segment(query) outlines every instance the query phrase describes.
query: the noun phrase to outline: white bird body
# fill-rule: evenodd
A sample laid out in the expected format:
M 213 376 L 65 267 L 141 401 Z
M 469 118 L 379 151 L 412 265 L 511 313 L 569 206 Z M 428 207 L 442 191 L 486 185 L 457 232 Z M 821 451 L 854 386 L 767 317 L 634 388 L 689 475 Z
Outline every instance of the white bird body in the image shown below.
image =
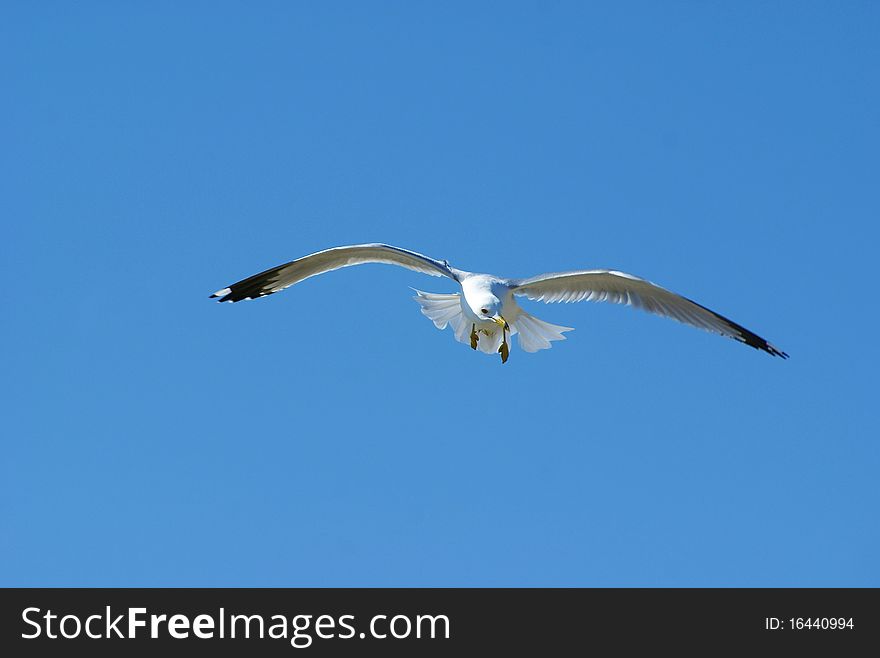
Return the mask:
M 504 330 L 493 317 L 502 317 L 510 327 L 510 336 L 519 334 L 519 345 L 525 352 L 532 352 L 549 348 L 551 341 L 564 340 L 563 332 L 573 329 L 543 322 L 526 313 L 515 301 L 513 291 L 503 278 L 492 275 L 455 270 L 462 293 L 440 295 L 418 291 L 415 300 L 421 305 L 423 314 L 433 321 L 439 330 L 451 323 L 456 339 L 463 343 L 469 343 L 472 327 L 479 334 L 478 349 L 489 354 L 497 353 L 502 343 Z
M 408 250 L 383 244 L 366 244 L 332 248 L 298 259 L 247 278 L 211 295 L 221 301 L 234 302 L 273 294 L 312 276 L 344 267 L 371 262 L 393 264 L 434 276 L 444 276 L 457 282 L 461 292 L 441 294 L 414 291 L 422 312 L 441 330 L 451 326 L 456 339 L 488 354 L 501 353 L 503 363 L 509 353 L 507 336 L 518 335 L 519 347 L 528 353 L 550 348 L 553 341 L 565 339 L 564 333 L 573 329 L 547 323 L 525 312 L 516 302 L 515 295 L 546 302 L 604 301 L 635 306 L 738 341 L 783 358 L 789 356 L 747 329 L 688 299 L 641 278 L 615 270 L 581 270 L 540 275 L 526 279 L 513 279 L 466 271 L 451 267 L 447 261 L 436 260 Z

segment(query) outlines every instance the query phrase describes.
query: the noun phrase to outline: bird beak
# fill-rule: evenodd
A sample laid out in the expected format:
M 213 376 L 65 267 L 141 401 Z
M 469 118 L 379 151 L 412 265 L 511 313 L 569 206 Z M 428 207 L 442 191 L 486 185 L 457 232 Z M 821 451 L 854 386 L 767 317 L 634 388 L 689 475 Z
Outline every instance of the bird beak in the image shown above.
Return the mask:
M 491 319 L 504 329 L 502 330 L 508 329 L 508 324 L 506 320 L 501 316 L 500 315 L 497 315 Z

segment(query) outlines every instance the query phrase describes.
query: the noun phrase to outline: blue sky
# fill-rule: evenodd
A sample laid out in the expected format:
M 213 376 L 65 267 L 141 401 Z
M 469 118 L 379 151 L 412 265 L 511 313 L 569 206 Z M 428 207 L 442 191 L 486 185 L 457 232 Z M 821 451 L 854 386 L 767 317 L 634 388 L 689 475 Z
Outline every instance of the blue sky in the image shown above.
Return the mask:
M 0 584 L 36 586 L 880 586 L 876 304 L 869 295 L 877 264 L 880 8 L 872 2 L 464 3 L 17 3 L 5 3 L 0 22 L 3 214 L 3 458 L 0 462 Z M 209 293 L 252 273 L 331 245 L 384 241 L 446 259 L 460 268 L 517 276 L 575 268 L 612 267 L 654 280 L 744 324 L 791 354 L 785 362 L 724 339 L 619 306 L 524 304 L 548 322 L 577 327 L 550 351 L 527 355 L 514 348 L 508 364 L 471 351 L 421 316 L 408 287 L 452 293 L 450 282 L 379 264 L 337 271 L 266 299 L 233 305 L 211 303 Z

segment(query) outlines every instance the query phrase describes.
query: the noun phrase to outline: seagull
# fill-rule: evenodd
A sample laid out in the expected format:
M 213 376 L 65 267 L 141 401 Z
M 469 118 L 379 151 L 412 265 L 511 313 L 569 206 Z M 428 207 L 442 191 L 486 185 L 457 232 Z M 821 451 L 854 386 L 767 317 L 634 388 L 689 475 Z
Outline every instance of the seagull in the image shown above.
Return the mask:
M 524 311 L 517 303 L 515 296 L 548 303 L 594 301 L 628 305 L 733 339 L 751 347 L 785 359 L 788 355 L 751 331 L 695 302 L 641 278 L 620 271 L 603 269 L 569 271 L 544 274 L 524 279 L 515 279 L 465 271 L 451 266 L 446 260 L 437 260 L 409 250 L 385 244 L 372 243 L 335 247 L 314 253 L 256 274 L 215 292 L 210 297 L 222 302 L 235 302 L 262 297 L 278 292 L 311 277 L 345 267 L 368 263 L 392 264 L 433 276 L 450 278 L 460 286 L 460 292 L 448 294 L 429 293 L 414 289 L 421 312 L 441 330 L 451 326 L 456 340 L 488 354 L 500 354 L 502 363 L 506 363 L 509 357 L 511 336 L 517 335 L 519 347 L 526 353 L 551 348 L 551 342 L 565 339 L 564 333 L 574 329 L 545 322 Z

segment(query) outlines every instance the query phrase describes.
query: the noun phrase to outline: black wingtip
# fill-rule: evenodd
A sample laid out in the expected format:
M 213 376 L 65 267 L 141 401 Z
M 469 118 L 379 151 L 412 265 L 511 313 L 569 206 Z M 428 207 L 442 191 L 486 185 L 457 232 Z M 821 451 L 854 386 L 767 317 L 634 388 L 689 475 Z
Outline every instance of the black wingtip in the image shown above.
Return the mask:
M 234 286 L 230 286 L 225 288 L 218 290 L 211 294 L 209 298 L 214 299 L 218 299 L 218 302 L 233 301 L 238 301 L 238 299 L 231 299 L 235 296 Z
M 789 359 L 789 355 L 785 352 L 777 348 L 762 338 L 746 330 L 743 330 L 743 335 L 741 339 L 744 343 L 756 349 L 766 352 L 772 356 L 781 358 L 784 360 Z
M 688 299 L 688 301 L 713 315 L 725 323 L 739 335 L 731 336 L 741 342 L 753 348 L 766 352 L 772 356 L 776 357 L 780 357 L 784 360 L 788 359 L 789 355 L 785 352 L 780 350 L 771 344 L 765 339 L 718 313 L 692 300 Z

